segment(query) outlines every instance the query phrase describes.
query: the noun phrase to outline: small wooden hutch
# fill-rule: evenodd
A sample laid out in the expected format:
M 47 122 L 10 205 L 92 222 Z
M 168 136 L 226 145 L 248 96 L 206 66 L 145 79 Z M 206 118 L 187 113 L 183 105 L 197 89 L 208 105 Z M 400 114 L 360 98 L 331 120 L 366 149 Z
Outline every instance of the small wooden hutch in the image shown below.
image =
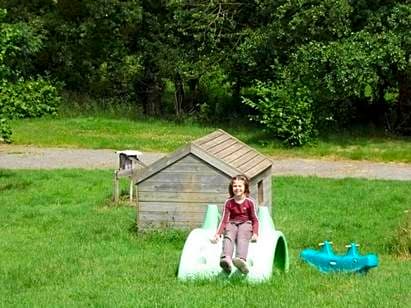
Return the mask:
M 244 174 L 250 178 L 251 197 L 255 199 L 258 206 L 267 206 L 271 210 L 272 193 L 271 188 L 271 170 L 272 164 L 271 160 L 223 130 L 220 129 L 212 133 L 194 141 L 148 166 L 139 172 L 135 179 L 137 191 L 137 223 L 139 229 L 156 228 L 184 228 L 191 229 L 201 226 L 206 209 L 208 204 L 217 204 L 221 211 L 224 202 L 228 196 L 228 184 L 231 177 L 240 174 Z

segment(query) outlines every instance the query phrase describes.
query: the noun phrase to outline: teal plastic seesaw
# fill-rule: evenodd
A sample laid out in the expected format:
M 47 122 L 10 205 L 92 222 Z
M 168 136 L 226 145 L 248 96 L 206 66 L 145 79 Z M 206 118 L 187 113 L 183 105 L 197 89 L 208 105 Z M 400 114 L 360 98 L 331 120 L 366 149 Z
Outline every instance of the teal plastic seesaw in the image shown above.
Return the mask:
M 202 278 L 209 278 L 221 275 L 225 275 L 219 265 L 222 246 L 221 239 L 217 244 L 213 244 L 209 241 L 215 233 L 219 223 L 220 215 L 216 204 L 209 204 L 207 210 L 202 227 L 192 230 L 187 238 L 181 255 L 178 273 L 178 279 L 183 280 Z M 259 282 L 267 280 L 271 278 L 274 266 L 279 268 L 286 272 L 289 268 L 289 263 L 287 243 L 285 237 L 282 232 L 276 230 L 274 224 L 267 207 L 259 207 L 258 214 L 260 228 L 258 241 L 254 243 L 250 243 L 247 261 L 250 272 L 246 275 L 245 279 L 251 282 Z M 243 275 L 233 266 L 233 270 L 229 277 Z
M 305 249 L 301 252 L 300 257 L 302 260 L 313 266 L 323 273 L 338 272 L 367 273 L 369 270 L 378 266 L 378 258 L 376 254 L 371 254 L 361 255 L 358 251 L 358 247 L 359 245 L 353 242 L 345 246 L 347 247 L 347 251 L 345 255 L 336 255 L 333 251 L 332 246 L 332 242 L 328 241 L 319 244 L 320 248 L 319 250 L 309 249 Z

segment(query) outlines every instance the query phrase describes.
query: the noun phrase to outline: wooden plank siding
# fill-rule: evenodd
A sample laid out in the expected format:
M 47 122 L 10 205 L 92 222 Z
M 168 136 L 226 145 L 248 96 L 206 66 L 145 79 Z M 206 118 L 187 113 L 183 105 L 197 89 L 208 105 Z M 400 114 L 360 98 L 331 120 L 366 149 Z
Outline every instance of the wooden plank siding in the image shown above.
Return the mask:
M 258 153 L 254 152 L 256 151 L 250 151 L 234 160 L 230 162 L 233 166 L 239 169 L 245 164 L 256 157 L 258 157 Z
M 197 143 L 195 144 L 199 145 L 205 144 L 209 141 L 219 137 L 220 136 L 224 134 L 225 133 L 221 130 L 217 130 L 193 142 L 193 143 Z
M 189 231 L 194 229 L 201 225 L 201 223 L 196 221 L 192 221 L 186 220 L 188 221 L 172 222 L 168 222 L 160 220 L 143 220 L 139 223 L 138 228 L 140 230 L 161 229 L 171 229 L 169 228 L 177 229 L 181 229 Z
M 181 177 L 181 173 L 175 172 L 174 174 L 170 173 L 162 172 L 153 177 L 149 178 L 139 185 L 140 187 L 146 184 L 159 182 L 162 183 L 172 182 L 173 183 L 213 183 L 217 185 L 228 185 L 228 179 L 221 177 L 221 175 L 213 174 L 209 174 L 187 173 L 182 176 Z
M 241 158 L 246 155 L 251 155 L 249 154 L 254 153 L 251 149 L 247 148 L 240 148 L 240 149 L 236 151 L 230 155 L 224 158 L 224 162 L 225 161 L 230 164 L 231 164 L 236 160 Z
M 140 207 L 140 220 L 139 224 L 144 228 L 147 228 L 153 226 L 184 228 L 193 228 L 201 226 L 203 222 L 208 203 L 189 204 L 185 203 L 149 202 L 141 202 Z M 219 206 L 221 212 L 222 205 Z
M 249 177 L 252 178 L 258 174 L 261 173 L 261 170 L 264 170 L 268 168 L 271 170 L 272 163 L 270 160 L 266 159 L 256 165 L 247 170 L 244 171 L 244 173 L 248 174 Z
M 174 207 L 174 209 L 168 211 L 162 210 L 150 210 L 154 207 L 150 207 L 146 210 L 142 210 L 140 217 L 144 220 L 157 220 L 166 222 L 187 221 L 191 221 L 193 220 L 202 223 L 204 215 L 208 206 L 203 204 L 203 206 L 196 209 L 194 207 L 192 211 L 186 211 L 182 210 L 178 207 Z
M 140 210 L 144 212 L 152 212 L 150 213 L 159 212 L 169 212 L 167 213 L 181 212 L 204 213 L 207 207 L 208 203 L 200 203 L 194 204 L 190 207 L 187 207 L 187 204 L 182 202 L 172 202 L 174 203 L 166 202 L 161 202 L 155 201 L 157 202 L 140 202 Z M 188 208 L 190 210 L 184 210 Z
M 194 213 L 186 212 L 176 212 L 172 213 L 164 212 L 145 212 L 140 215 L 140 221 L 146 224 L 156 222 L 162 223 L 168 225 L 172 225 L 176 223 L 182 222 L 186 223 L 189 222 L 198 226 L 202 224 L 205 211 L 200 214 L 193 212 Z
M 176 227 L 181 225 L 198 227 L 202 224 L 207 204 L 213 203 L 222 206 L 228 195 L 228 187 L 229 177 L 197 157 L 191 154 L 189 154 L 170 165 L 166 168 L 142 182 L 138 186 L 138 221 L 139 227 L 147 228 L 149 226 L 159 225 Z
M 252 198 L 256 200 L 258 206 L 268 206 L 271 212 L 272 198 L 272 183 L 271 168 L 269 168 L 263 172 L 252 179 L 250 183 L 250 194 Z M 264 199 L 263 203 L 259 203 L 258 200 L 258 183 L 263 180 L 263 193 Z
M 218 152 L 215 152 L 213 153 L 217 158 L 222 159 L 223 159 L 231 155 L 236 152 L 243 147 L 242 145 L 236 142 L 235 143 L 230 145 L 222 150 Z
M 243 173 L 250 177 L 254 176 L 263 171 L 272 164 L 270 160 L 250 147 L 246 144 L 222 130 L 218 130 L 193 142 L 192 144 L 198 146 L 203 151 L 211 155 L 216 159 L 218 159 L 237 170 L 237 173 Z M 252 170 L 251 174 L 248 170 Z
M 222 184 L 216 183 L 210 182 L 212 183 L 192 182 L 188 181 L 179 183 L 173 182 L 159 182 L 161 181 L 153 182 L 148 182 L 143 185 L 140 185 L 139 190 L 141 193 L 148 192 L 167 192 L 190 193 L 198 193 L 198 192 L 211 194 L 227 194 L 228 188 L 228 180 L 225 180 L 226 183 Z
M 166 156 L 160 159 L 139 172 L 135 174 L 134 179 L 137 185 L 140 181 L 144 180 L 161 171 L 168 166 L 174 162 L 186 156 L 189 150 L 190 146 L 186 146 L 177 150 L 172 154 Z
M 208 148 L 208 151 L 209 153 L 217 156 L 216 153 L 218 153 L 232 146 L 233 145 L 237 144 L 235 140 L 232 140 L 230 139 L 225 142 L 218 144 L 212 147 Z
M 226 174 L 232 176 L 239 173 L 239 170 L 233 166 L 227 163 L 226 161 L 219 159 L 213 155 L 199 148 L 193 144 L 191 148 L 191 153 L 192 153 L 204 161 L 208 163 L 218 170 L 222 171 L 221 172 Z
M 229 135 L 222 134 L 222 135 L 207 142 L 202 144 L 201 146 L 204 150 L 208 151 L 214 147 L 225 143 L 226 142 L 230 140 L 232 140 Z
M 245 174 L 249 169 L 253 168 L 253 166 L 257 165 L 262 162 L 266 158 L 259 156 L 258 154 L 243 164 L 238 168 L 241 169 Z
M 204 164 L 208 164 L 213 167 L 230 176 L 241 173 L 251 177 L 264 171 L 272 162 L 264 156 L 234 137 L 221 130 L 215 132 L 196 140 L 180 149 L 147 167 L 134 176 L 136 185 L 159 172 L 171 172 L 173 164 L 177 161 L 182 159 L 190 153 L 202 160 Z M 179 165 L 182 169 L 201 168 L 200 166 L 195 167 L 187 165 Z M 193 172 L 204 172 L 200 169 Z M 256 158 L 258 155 L 259 159 Z
M 159 191 L 155 192 L 149 192 L 141 191 L 141 188 L 139 188 L 139 202 L 149 201 L 154 202 L 154 201 L 163 202 L 182 202 L 193 203 L 204 202 L 217 203 L 221 200 L 227 197 L 227 193 L 212 194 L 207 192 L 182 192 L 178 191 L 172 192 L 163 192 Z
M 190 143 L 147 167 L 135 175 L 134 179 L 137 186 L 137 221 L 139 229 L 165 227 L 186 228 L 190 229 L 201 226 L 206 209 L 208 204 L 217 204 L 220 210 L 228 196 L 228 185 L 231 177 L 238 174 L 246 174 L 250 179 L 250 196 L 257 201 L 257 206 L 267 206 L 271 209 L 272 194 L 271 181 L 271 160 L 234 137 L 220 129 Z

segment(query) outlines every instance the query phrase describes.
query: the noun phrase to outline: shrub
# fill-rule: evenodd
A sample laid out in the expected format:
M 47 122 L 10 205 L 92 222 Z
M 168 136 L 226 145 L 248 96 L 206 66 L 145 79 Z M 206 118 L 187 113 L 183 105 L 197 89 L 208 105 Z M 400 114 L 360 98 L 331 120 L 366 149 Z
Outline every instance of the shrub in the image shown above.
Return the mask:
M 300 146 L 309 142 L 315 134 L 313 122 L 312 105 L 312 101 L 310 93 L 306 87 L 293 85 L 270 84 L 258 82 L 253 89 L 255 96 L 251 98 L 243 97 L 243 102 L 258 111 L 257 115 L 250 117 L 254 120 L 264 125 L 268 131 L 278 138 L 282 140 L 287 144 L 291 146 Z
M 61 101 L 56 87 L 52 85 L 49 81 L 40 78 L 36 80 L 23 81 L 15 83 L 4 83 L 0 86 L 0 90 L 3 94 L 0 98 L 0 110 L 3 115 L 10 119 L 16 118 L 39 117 L 48 114 L 56 115 L 57 107 Z
M 60 100 L 56 87 L 52 85 L 49 81 L 40 77 L 35 80 L 27 78 L 31 61 L 27 61 L 28 57 L 37 53 L 41 50 L 43 36 L 35 31 L 29 24 L 22 22 L 12 24 L 4 21 L 8 11 L 0 9 L 0 100 L 0 140 L 4 142 L 11 142 L 11 129 L 8 123 L 8 119 L 30 117 L 38 117 L 47 114 L 55 114 Z
M 0 97 L 0 140 L 9 144 L 12 140 L 11 138 L 12 132 L 7 120 L 10 119 L 32 117 L 38 117 L 49 114 L 54 115 L 57 113 L 57 108 L 61 100 L 56 87 L 52 85 L 49 81 L 40 78 L 37 80 L 21 81 L 16 83 L 4 82 L 0 84 L 0 91 L 2 94 Z
M 9 124 L 7 119 L 1 116 L 0 117 L 0 142 L 11 143 L 11 136 L 12 132 Z

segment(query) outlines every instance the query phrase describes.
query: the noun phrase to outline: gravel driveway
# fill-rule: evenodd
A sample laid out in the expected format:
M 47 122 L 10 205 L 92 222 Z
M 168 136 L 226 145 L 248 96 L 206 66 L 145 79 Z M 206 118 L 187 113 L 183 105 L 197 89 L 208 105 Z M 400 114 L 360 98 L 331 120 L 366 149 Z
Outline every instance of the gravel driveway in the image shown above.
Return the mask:
M 0 145 L 0 168 L 9 169 L 45 169 L 68 168 L 77 168 L 94 169 L 101 168 L 116 169 L 118 165 L 118 156 L 115 150 L 98 150 L 51 148 L 40 148 L 28 146 L 10 145 Z M 361 161 L 355 161 L 339 160 L 337 161 L 293 158 L 287 159 L 277 159 L 273 158 L 273 175 L 291 175 L 314 176 L 332 178 L 339 178 L 350 177 L 376 179 L 403 180 L 411 180 L 411 164 L 393 163 L 380 163 Z M 142 160 L 147 166 L 165 155 L 161 153 L 144 152 Z

